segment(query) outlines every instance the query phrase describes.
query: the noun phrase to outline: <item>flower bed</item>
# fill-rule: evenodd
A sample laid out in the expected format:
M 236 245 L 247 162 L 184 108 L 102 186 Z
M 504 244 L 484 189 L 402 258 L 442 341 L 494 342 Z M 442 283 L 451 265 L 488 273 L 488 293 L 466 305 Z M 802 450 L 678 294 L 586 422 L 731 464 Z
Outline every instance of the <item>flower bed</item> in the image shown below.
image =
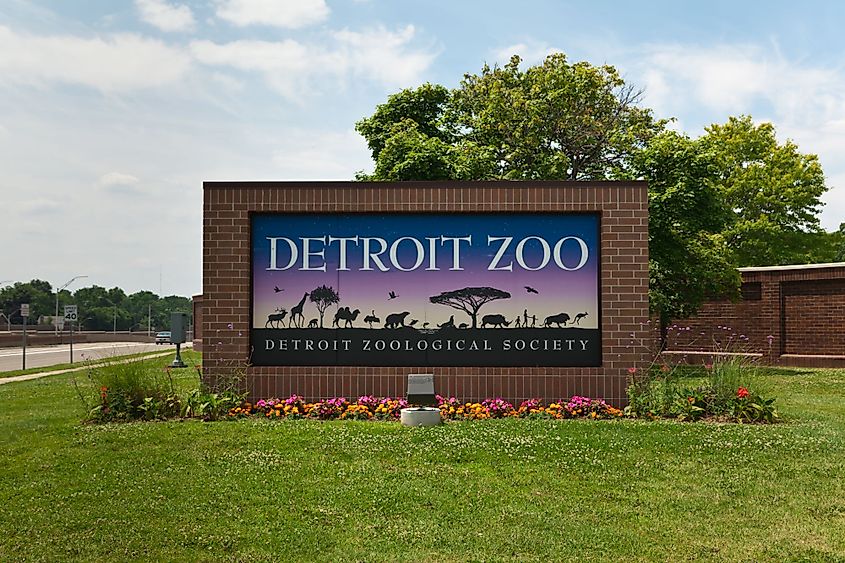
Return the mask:
M 272 398 L 259 400 L 255 404 L 245 403 L 229 411 L 229 417 L 262 416 L 269 419 L 290 418 L 307 418 L 323 420 L 336 419 L 375 420 L 399 420 L 401 409 L 409 406 L 405 399 L 388 397 L 378 398 L 370 395 L 362 396 L 351 402 L 343 397 L 308 403 L 301 396 L 293 395 L 285 399 Z M 496 418 L 568 419 L 573 418 L 604 419 L 620 418 L 624 412 L 607 404 L 604 400 L 578 396 L 544 405 L 537 399 L 523 401 L 518 407 L 500 398 L 487 399 L 481 402 L 462 402 L 453 396 L 448 398 L 437 395 L 442 420 L 474 420 Z

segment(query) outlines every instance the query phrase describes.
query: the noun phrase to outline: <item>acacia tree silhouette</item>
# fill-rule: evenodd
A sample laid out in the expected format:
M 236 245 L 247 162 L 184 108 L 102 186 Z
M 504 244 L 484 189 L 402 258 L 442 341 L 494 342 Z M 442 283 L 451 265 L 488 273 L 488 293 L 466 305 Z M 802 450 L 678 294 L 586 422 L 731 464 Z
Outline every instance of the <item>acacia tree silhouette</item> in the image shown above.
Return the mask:
M 332 289 L 334 288 L 323 285 L 310 292 L 309 300 L 315 304 L 320 316 L 320 328 L 323 328 L 323 324 L 324 312 L 330 305 L 339 303 L 339 294 Z
M 495 300 L 511 298 L 511 294 L 505 291 L 490 287 L 469 287 L 461 289 L 442 293 L 436 296 L 430 297 L 430 301 L 435 304 L 446 305 L 465 312 L 472 318 L 472 328 L 477 328 L 477 318 L 478 312 L 483 305 Z

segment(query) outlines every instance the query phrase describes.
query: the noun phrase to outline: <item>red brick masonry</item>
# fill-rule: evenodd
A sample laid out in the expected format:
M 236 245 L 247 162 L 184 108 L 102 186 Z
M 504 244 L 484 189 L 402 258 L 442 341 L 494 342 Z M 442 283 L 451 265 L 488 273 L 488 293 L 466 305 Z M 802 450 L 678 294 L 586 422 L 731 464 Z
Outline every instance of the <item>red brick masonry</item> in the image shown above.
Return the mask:
M 820 367 L 845 367 L 845 263 L 741 268 L 743 283 L 743 299 L 738 302 L 719 301 L 706 303 L 695 318 L 676 322 L 680 328 L 690 327 L 689 331 L 675 331 L 670 338 L 670 349 L 676 351 L 711 350 L 714 345 L 733 350 L 744 349 L 761 355 L 766 364 Z M 748 338 L 747 344 L 740 344 L 740 334 Z
M 436 392 L 469 400 L 500 396 L 514 402 L 536 397 L 549 401 L 580 394 L 603 398 L 617 405 L 624 404 L 628 369 L 645 363 L 644 351 L 630 346 L 632 332 L 638 339 L 646 337 L 640 323 L 648 317 L 648 230 L 647 187 L 645 182 L 421 182 L 381 183 L 333 182 L 205 182 L 204 186 L 202 315 L 197 317 L 203 342 L 204 376 L 210 383 L 247 363 L 249 355 L 250 281 L 250 212 L 349 212 L 414 213 L 539 212 L 598 212 L 601 217 L 601 294 L 602 366 L 597 368 L 533 368 L 319 367 L 249 367 L 246 374 L 251 399 L 300 393 L 310 400 L 334 396 L 356 397 L 363 394 L 404 396 L 408 373 L 434 373 Z

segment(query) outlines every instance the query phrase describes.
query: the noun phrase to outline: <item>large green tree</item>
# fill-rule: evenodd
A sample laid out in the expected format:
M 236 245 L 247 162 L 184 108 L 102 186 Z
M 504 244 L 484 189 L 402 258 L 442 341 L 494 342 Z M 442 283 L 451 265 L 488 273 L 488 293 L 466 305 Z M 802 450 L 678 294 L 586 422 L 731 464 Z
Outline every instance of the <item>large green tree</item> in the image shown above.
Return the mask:
M 665 131 L 653 139 L 648 146 L 633 157 L 630 164 L 634 174 L 649 179 L 649 273 L 650 309 L 659 319 L 663 339 L 669 319 L 692 316 L 703 302 L 716 296 L 737 297 L 740 280 L 739 274 L 731 261 L 731 253 L 721 233 L 731 219 L 731 212 L 725 205 L 713 181 L 715 162 L 714 155 L 705 149 L 700 142 L 671 131 Z
M 355 125 L 369 144 L 376 165 L 373 174 L 358 174 L 360 180 L 528 179 L 600 180 L 605 179 L 646 179 L 649 183 L 650 231 L 650 308 L 663 320 L 690 316 L 706 298 L 737 296 L 739 283 L 736 266 L 826 260 L 835 255 L 835 236 L 819 231 L 817 218 L 825 186 L 817 156 L 801 154 L 793 142 L 778 143 L 771 124 L 755 125 L 750 117 L 730 118 L 725 125 L 712 125 L 701 139 L 694 139 L 666 130 L 667 121 L 658 119 L 640 104 L 640 92 L 624 81 L 614 67 L 569 62 L 563 54 L 555 54 L 538 65 L 522 70 L 518 56 L 502 67 L 484 66 L 479 74 L 467 74 L 455 91 L 429 84 L 390 96 L 372 115 Z
M 818 216 L 823 204 L 820 199 L 826 190 L 823 170 L 816 155 L 801 153 L 792 141 L 778 142 L 774 126 L 770 123 L 755 124 L 750 116 L 732 117 L 723 125 L 710 125 L 701 139 L 704 147 L 715 155 L 714 181 L 725 204 L 733 211 L 732 218 L 723 233 L 727 244 L 735 254 L 737 264 L 741 266 L 776 265 L 802 262 L 812 257 L 814 239 L 805 234 L 821 232 Z
M 379 105 L 373 115 L 358 122 L 355 127 L 367 141 L 377 166 L 372 174 L 359 174 L 359 179 L 382 181 L 440 179 L 600 179 L 625 176 L 629 156 L 644 146 L 651 137 L 661 130 L 663 123 L 654 119 L 651 111 L 639 107 L 640 92 L 625 83 L 613 66 L 596 67 L 584 62 L 571 64 L 562 53 L 548 56 L 543 64 L 522 70 L 520 57 L 515 56 L 503 67 L 484 66 L 480 74 L 466 74 L 458 89 L 450 92 L 441 86 L 427 84 L 390 96 L 385 104 Z

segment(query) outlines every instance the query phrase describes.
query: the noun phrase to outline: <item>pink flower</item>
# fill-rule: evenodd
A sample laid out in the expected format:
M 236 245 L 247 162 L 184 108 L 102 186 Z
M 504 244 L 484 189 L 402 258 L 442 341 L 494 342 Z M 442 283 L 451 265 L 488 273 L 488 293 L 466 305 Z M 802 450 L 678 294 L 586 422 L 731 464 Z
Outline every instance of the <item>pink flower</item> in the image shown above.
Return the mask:
M 628 368 L 628 373 L 631 375 L 633 375 L 637 373 L 637 368 L 635 367 L 632 367 Z

